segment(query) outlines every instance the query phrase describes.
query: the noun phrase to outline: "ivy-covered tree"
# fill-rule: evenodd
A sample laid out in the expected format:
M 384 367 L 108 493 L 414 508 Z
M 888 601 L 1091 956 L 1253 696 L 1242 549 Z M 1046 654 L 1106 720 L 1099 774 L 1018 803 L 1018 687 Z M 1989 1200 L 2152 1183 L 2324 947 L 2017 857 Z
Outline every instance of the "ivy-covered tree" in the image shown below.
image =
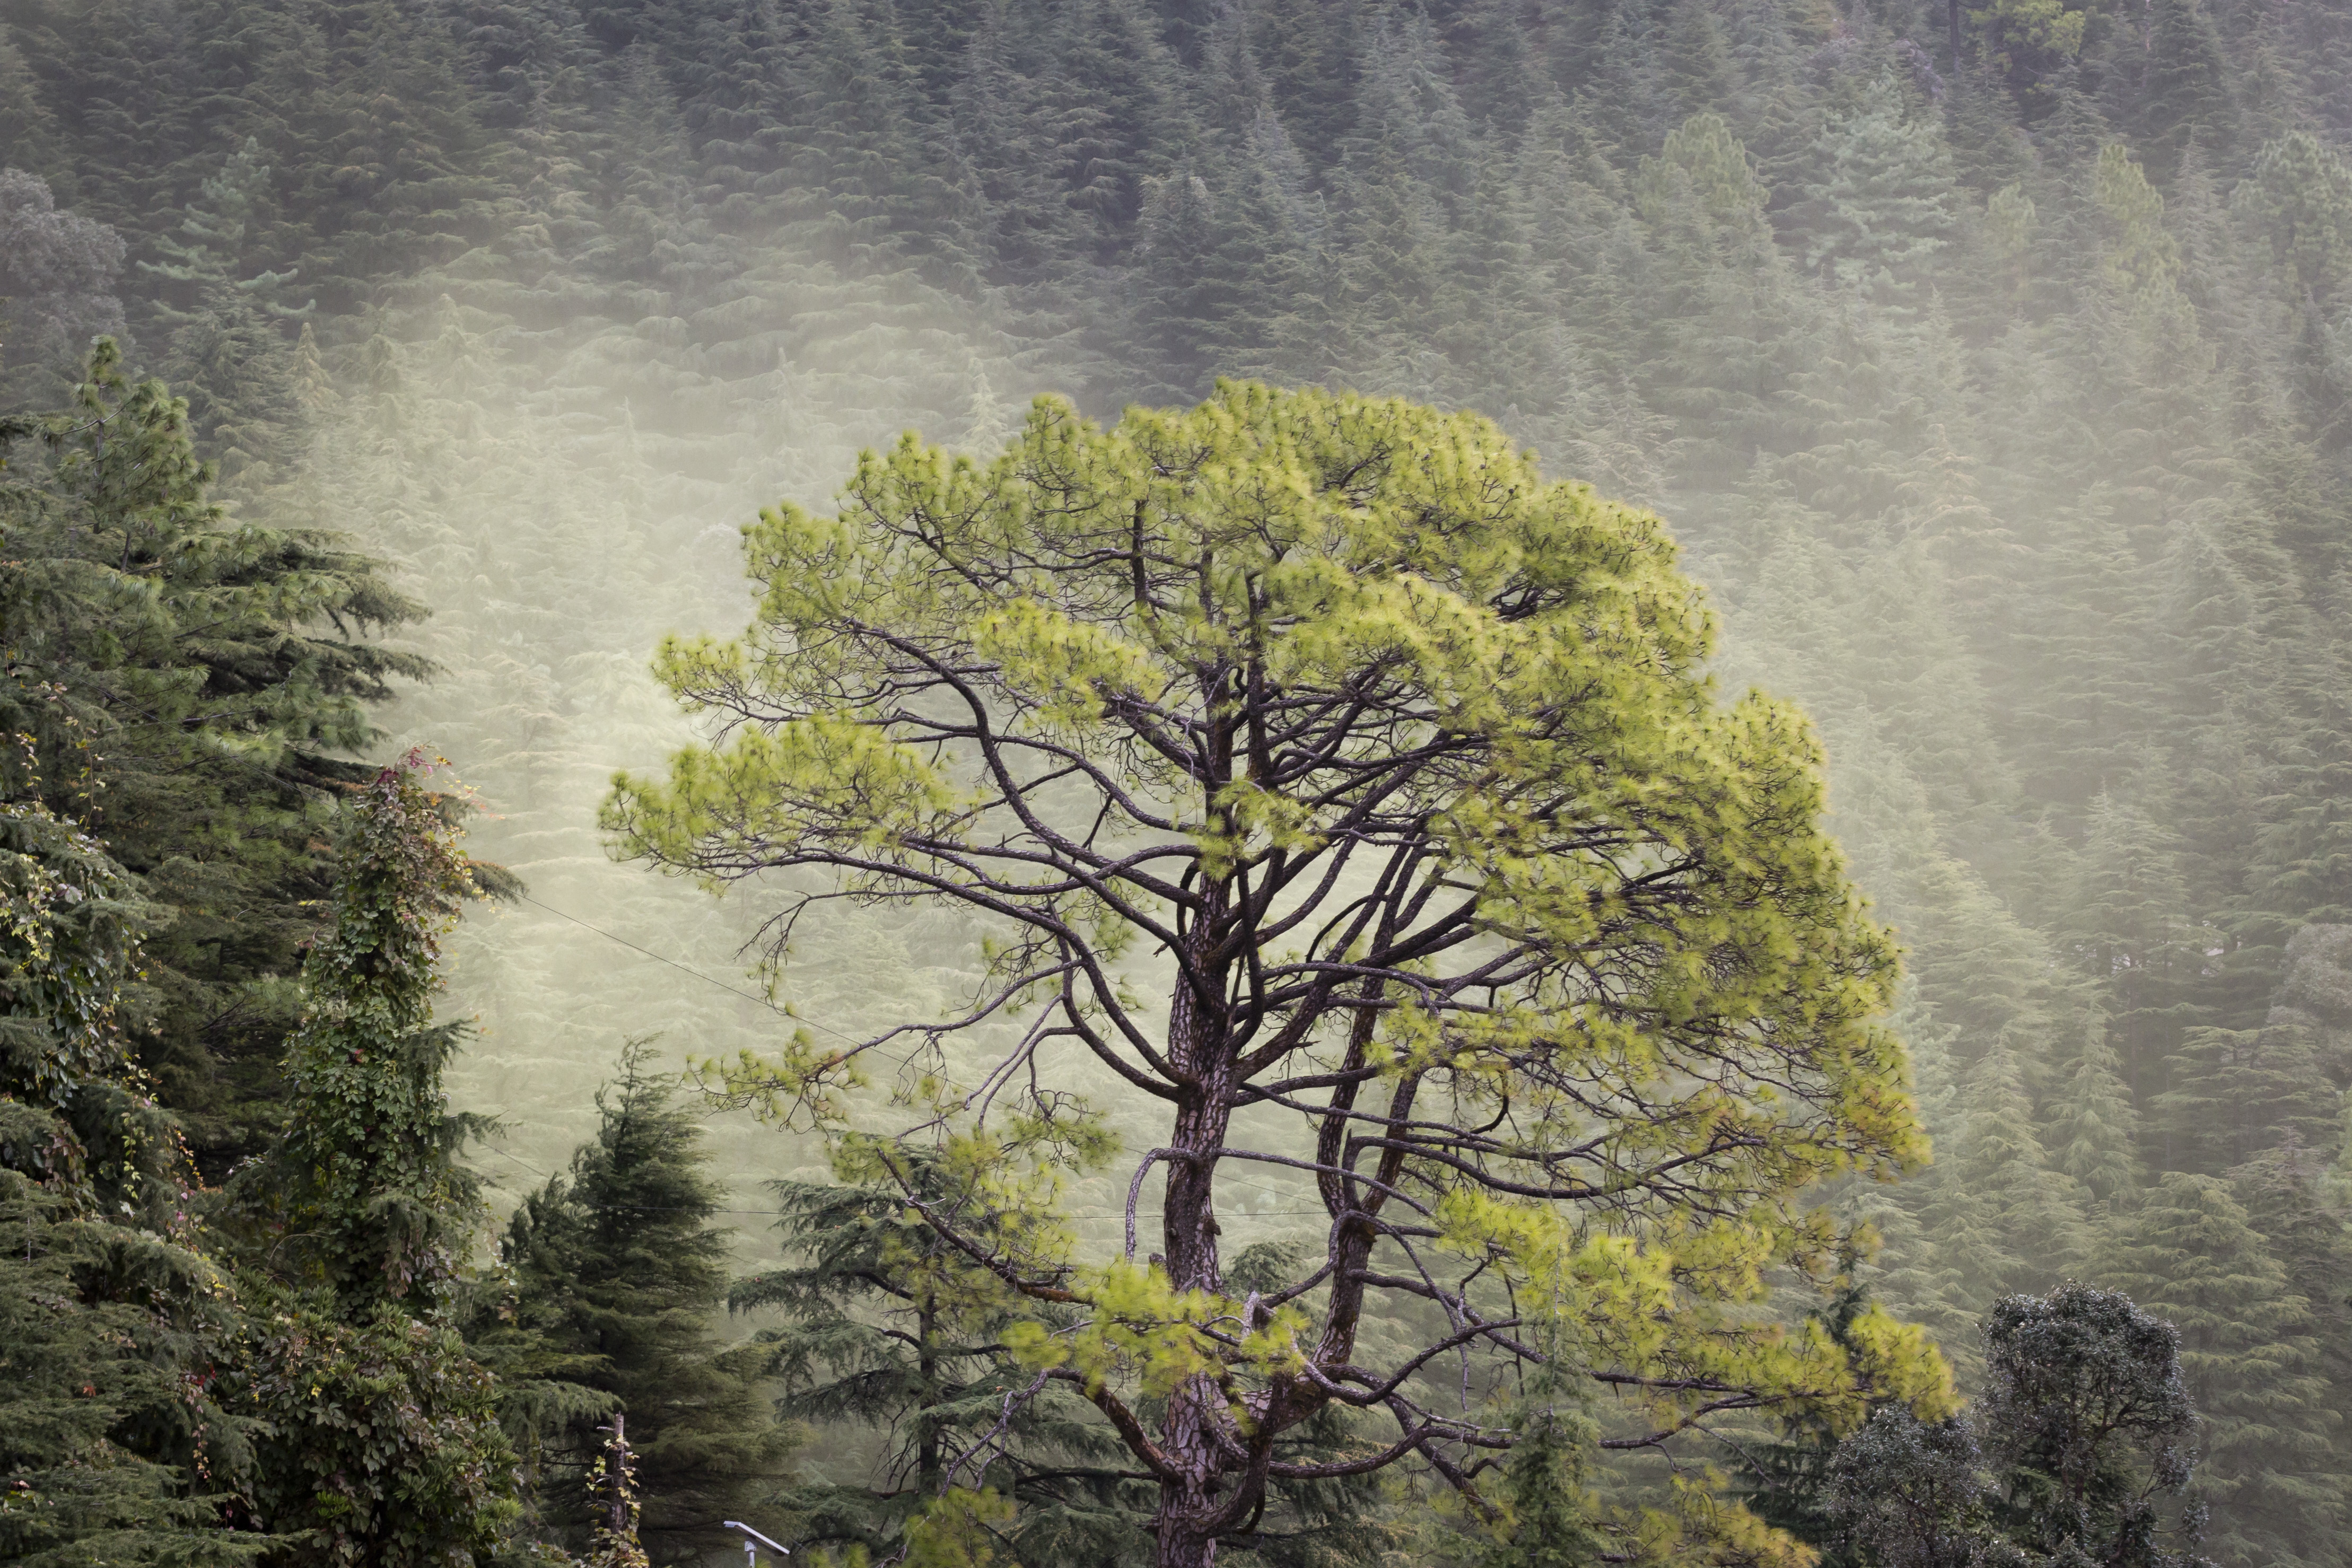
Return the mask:
M 473 1186 L 454 1157 L 474 1123 L 447 1111 L 440 1077 L 462 1029 L 432 1023 L 441 939 L 476 888 L 445 801 L 425 789 L 425 761 L 415 754 L 378 772 L 346 809 L 331 926 L 312 946 L 304 969 L 307 1008 L 286 1055 L 290 1108 L 287 1129 L 267 1155 L 238 1171 L 231 1211 L 257 1292 L 254 1321 L 235 1385 L 240 1408 L 261 1425 L 253 1500 L 268 1528 L 302 1540 L 291 1557 L 303 1564 L 405 1568 L 467 1563 L 491 1552 L 516 1514 L 514 1456 L 498 1422 L 492 1378 L 467 1352 L 447 1308 L 472 1240 Z
M 0 477 L 0 525 L 9 554 L 7 727 L 33 738 L 0 761 L 16 783 L 101 839 L 158 912 L 145 953 L 152 1005 L 131 1041 L 163 1100 L 179 1114 L 201 1171 L 211 1180 L 268 1139 L 283 1113 L 278 1057 L 299 1008 L 292 979 L 333 875 L 326 838 L 334 798 L 370 771 L 344 758 L 373 739 L 368 705 L 390 695 L 394 679 L 427 674 L 425 661 L 368 638 L 422 613 L 385 581 L 381 562 L 316 526 L 273 528 L 231 518 L 208 495 L 215 472 L 194 447 L 187 406 L 157 380 L 131 382 L 115 343 L 100 340 L 70 407 L 11 429 L 13 464 Z
M 252 1478 L 254 1423 L 222 1405 L 216 1373 L 235 1359 L 245 1325 L 224 1269 L 193 1249 L 184 1158 L 174 1125 L 147 1091 L 125 1040 L 147 909 L 103 847 L 37 800 L 14 790 L 0 805 L 0 1558 L 50 1568 L 97 1562 L 176 1563 L 230 1568 L 286 1542 L 254 1529 L 239 1491 Z M 9 672 L 10 694 L 20 704 L 59 696 Z M 22 598 L 0 589 L 0 620 Z
M 1893 995 L 1893 946 L 1866 918 L 1821 826 L 1817 752 L 1798 714 L 1759 695 L 1721 706 L 1702 674 L 1713 624 L 1655 518 L 1541 476 L 1488 421 L 1394 402 L 1229 382 L 1197 410 L 1135 412 L 1107 431 L 1044 399 L 1010 450 L 985 469 L 909 439 L 862 462 L 831 519 L 779 506 L 748 537 L 761 615 L 743 642 L 673 642 L 656 667 L 681 700 L 728 721 L 727 739 L 677 755 L 667 779 L 621 779 L 604 813 L 618 849 L 712 881 L 797 867 L 841 877 L 796 908 L 859 896 L 947 900 L 997 926 L 970 1008 L 841 1046 L 810 1037 L 723 1070 L 733 1092 L 836 1130 L 865 1064 L 885 1050 L 922 1062 L 912 1112 L 877 1157 L 902 1175 L 919 1153 L 968 1173 L 1021 1221 L 985 1238 L 902 1182 L 908 1207 L 999 1285 L 1034 1391 L 1063 1383 L 1093 1400 L 1158 1487 L 1157 1561 L 1192 1568 L 1253 1528 L 1270 1482 L 1363 1473 L 1409 1460 L 1469 1496 L 1514 1435 L 1420 1380 L 1462 1352 L 1490 1379 L 1531 1360 L 1528 1273 L 1570 1275 L 1579 1371 L 1629 1397 L 1627 1447 L 1669 1445 L 1721 1409 L 1931 1395 L 1948 1375 L 1920 1335 L 1874 1312 L 1856 1358 L 1822 1335 L 1746 1332 L 1766 1260 L 1822 1259 L 1833 1238 L 1795 1195 L 1842 1171 L 1895 1172 L 1920 1155 L 1898 1047 L 1878 1020 Z M 1129 1211 L 1161 1166 L 1156 1247 L 1082 1254 L 1029 1186 L 1111 1155 L 1100 1117 L 1055 1074 L 1067 1060 L 1097 1062 L 1151 1113 L 1155 1146 L 1134 1151 Z M 1233 1295 L 1218 1239 L 1218 1173 L 1234 1164 L 1305 1174 L 1330 1224 L 1326 1252 L 1276 1291 Z M 1294 1463 L 1276 1453 L 1283 1436 L 1329 1409 L 1385 1411 L 1387 1446 L 1361 1458 Z M 1026 1003 L 999 1063 L 966 1082 L 950 1049 Z M 1390 1358 L 1362 1331 L 1371 1319 L 1432 1328 Z M 1265 1144 L 1236 1113 L 1253 1105 L 1286 1113 L 1296 1138 Z M 1695 1532 L 1746 1516 L 1692 1502 Z
M 126 1027 L 135 1021 L 140 940 L 153 913 L 138 899 L 131 879 L 97 841 L 39 801 L 20 797 L 0 801 L 0 1167 L 24 1173 L 82 1211 L 131 1216 L 161 1228 L 177 1207 L 185 1173 L 176 1127 L 156 1103 L 131 1057 Z
M 253 1479 L 255 1423 L 223 1402 L 221 1371 L 236 1363 L 246 1325 L 226 1270 L 199 1251 L 179 1133 L 134 1064 L 126 1034 L 142 1020 L 137 994 L 141 937 L 154 915 L 103 847 L 34 794 L 36 737 L 17 732 L 17 764 L 0 800 L 0 1558 L 48 1568 L 95 1563 L 181 1563 L 226 1568 L 288 1543 L 257 1530 L 242 1493 Z M 15 667 L 0 676 L 10 717 L 67 695 Z M 20 625 L 29 599 L 20 562 L 0 564 L 0 629 Z

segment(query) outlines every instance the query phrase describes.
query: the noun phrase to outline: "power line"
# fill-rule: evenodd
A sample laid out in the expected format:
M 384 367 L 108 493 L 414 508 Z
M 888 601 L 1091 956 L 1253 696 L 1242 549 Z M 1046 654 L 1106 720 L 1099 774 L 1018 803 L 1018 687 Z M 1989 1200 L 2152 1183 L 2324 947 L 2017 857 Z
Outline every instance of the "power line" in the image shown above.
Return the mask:
M 801 1025 L 816 1030 L 852 1045 L 863 1043 L 845 1033 L 798 1015 L 767 998 L 747 992 L 539 900 L 523 891 L 516 896 L 558 917 L 729 993 L 758 1004 Z M 1326 1216 L 1323 1208 L 1298 1209 L 1243 1211 L 1246 1214 L 1265 1216 Z M 1125 1219 L 1124 1209 L 1107 1213 L 1065 1213 L 1064 1218 L 1076 1219 Z M 1235 1179 L 1227 1184 L 1276 1197 L 1288 1196 L 1275 1189 Z M 707 1210 L 709 1214 L 740 1217 L 772 1217 L 772 1211 Z M 492 1146 L 494 1151 L 544 1179 L 552 1178 L 504 1150 Z M 683 1206 L 668 1206 L 658 1209 L 643 1206 L 606 1206 L 642 1211 L 677 1211 Z
M 603 1204 L 599 1207 L 632 1212 L 698 1212 L 715 1217 L 776 1218 L 775 1210 L 701 1209 L 695 1206 L 658 1206 Z M 1244 1210 L 1239 1217 L 1261 1217 L 1325 1215 L 1325 1209 Z M 485 1145 L 493 1151 L 542 1179 L 552 1179 L 548 1174 L 496 1145 Z M 1061 1218 L 1075 1219 L 1124 1219 L 1123 1211 L 1085 1211 L 1065 1212 Z M 1273 1189 L 1253 1188 L 1258 1191 L 1271 1193 Z
M 525 893 L 518 893 L 520 899 L 559 917 L 738 997 L 752 1001 L 776 1013 L 853 1044 L 858 1042 L 840 1031 L 799 1017 L 768 998 L 740 989 L 554 907 Z

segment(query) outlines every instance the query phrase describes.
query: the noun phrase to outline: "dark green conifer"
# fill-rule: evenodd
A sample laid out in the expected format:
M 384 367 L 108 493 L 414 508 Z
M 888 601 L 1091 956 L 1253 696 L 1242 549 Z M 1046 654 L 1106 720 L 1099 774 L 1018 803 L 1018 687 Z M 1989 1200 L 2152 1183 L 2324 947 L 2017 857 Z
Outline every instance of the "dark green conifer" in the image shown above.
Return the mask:
M 1474 123 L 1499 143 L 1514 144 L 1534 113 L 1554 92 L 1535 34 L 1540 19 L 1520 0 L 1469 0 L 1455 14 L 1452 26 L 1444 30 L 1448 57 L 1454 61 L 1460 97 Z
M 1664 92 L 1681 119 L 1705 112 L 1726 113 L 1737 108 L 1738 85 L 1731 51 L 1708 0 L 1675 0 L 1665 15 L 1659 55 Z
M 1933 120 L 1909 115 L 1893 81 L 1884 78 L 1871 87 L 1854 110 L 1828 122 L 1814 157 L 1820 173 L 1785 231 L 1801 235 L 1805 266 L 1843 287 L 1860 290 L 1890 306 L 1916 306 L 1934 256 L 1950 245 L 1958 225 L 1958 194 L 1948 149 Z
M 1598 1437 L 1597 1426 L 1577 1402 L 1568 1382 L 1570 1373 L 1553 1374 L 1549 1368 L 1530 1385 L 1512 1424 L 1518 1439 L 1509 1452 L 1500 1490 L 1506 1512 L 1496 1540 L 1476 1559 L 1477 1568 L 1593 1568 L 1607 1560 L 1608 1541 L 1591 1523 L 1591 1500 L 1584 1491 L 1589 1454 Z
M 2340 1095 L 2322 1074 L 2310 1030 L 2285 1020 L 2253 1030 L 2195 1029 L 2188 1031 L 2180 1047 L 2166 1058 L 2166 1089 L 2151 1100 L 2150 1131 L 2160 1140 L 2167 1167 L 2219 1176 L 2282 1145 L 2326 1147 L 2340 1121 Z
M 720 1521 L 740 1516 L 784 1479 L 789 1437 L 761 1394 L 761 1349 L 721 1344 L 712 1320 L 727 1299 L 730 1232 L 711 1223 L 723 1202 L 694 1115 L 674 1103 L 675 1079 L 656 1071 L 656 1050 L 641 1040 L 623 1051 L 616 1077 L 597 1094 L 601 1123 L 595 1141 L 579 1148 L 569 1170 L 527 1198 L 511 1220 L 501 1249 L 516 1284 L 515 1323 L 551 1357 L 520 1370 L 603 1394 L 625 1418 L 642 1511 L 637 1534 L 654 1562 L 682 1561 L 725 1543 Z M 587 1474 L 604 1441 L 584 1421 L 541 1433 L 539 1510 L 558 1538 L 580 1547 L 604 1514 Z
M 1762 1521 L 1822 1550 L 1829 1568 L 1852 1568 L 1853 1557 L 1843 1547 L 1841 1510 L 1835 1496 L 1842 1444 L 1850 1434 L 1816 1409 L 1783 1417 L 1769 1437 L 1743 1442 L 1740 1447 L 1750 1482 L 1747 1506 Z M 1841 1348 L 1854 1350 L 1853 1325 L 1870 1303 L 1872 1290 L 1856 1277 L 1862 1255 L 1854 1249 L 1840 1259 L 1847 1270 L 1833 1285 L 1826 1300 L 1808 1313 Z
M 2227 163 L 2234 151 L 2235 116 L 2230 94 L 2223 45 L 2217 24 L 2200 0 L 2154 0 L 2147 55 L 2133 120 L 2134 139 L 2153 176 L 2160 183 L 2170 181 L 2192 141 Z
M 1358 0 L 1268 0 L 1249 9 L 1247 39 L 1252 57 L 1267 83 L 1276 109 L 1311 162 L 1319 169 L 1336 162 L 1354 122 L 1353 89 L 1362 18 Z
M 2287 1288 L 2305 1300 L 2318 1354 L 2316 1371 L 2327 1385 L 2326 1407 L 2341 1413 L 2352 1408 L 2352 1227 L 2344 1209 L 2341 1186 L 2332 1195 L 2328 1188 L 2329 1152 L 2290 1144 L 2260 1158 L 2236 1174 L 2232 1187 L 2285 1274 Z M 2333 1444 L 2336 1471 L 2348 1470 L 2343 1429 L 2339 1427 Z M 2307 1541 L 2299 1548 L 2308 1556 L 2326 1557 Z M 2341 1508 L 2336 1521 L 2326 1528 L 2342 1529 Z
M 267 208 L 270 205 L 270 167 L 263 157 L 257 139 L 248 136 L 215 173 L 205 178 L 175 233 L 158 235 L 149 246 L 163 259 L 137 264 L 163 286 L 151 303 L 154 313 L 167 322 L 183 325 L 202 312 L 223 310 L 240 298 L 273 319 L 303 317 L 314 308 L 314 300 L 293 306 L 281 298 L 299 268 L 248 270 L 257 253 L 264 253 Z
M 2339 151 L 2308 131 L 2295 131 L 2268 144 L 2253 162 L 2253 179 L 2240 198 L 2288 282 L 2288 298 L 2325 304 L 2352 284 L 2352 172 Z
M 1144 395 L 1151 401 L 1178 402 L 1199 396 L 1213 380 L 1235 308 L 1238 278 L 1227 273 L 1223 249 L 1224 212 L 1204 179 L 1187 169 L 1148 183 L 1139 228 L 1139 361 L 1153 365 L 1159 379 Z
M 41 422 L 41 444 L 0 479 L 0 514 L 20 588 L 8 641 L 17 668 L 61 695 L 26 708 L 15 727 L 32 734 L 41 793 L 58 810 L 79 814 L 166 915 L 147 948 L 149 979 L 159 994 L 153 1030 L 133 1039 L 165 1102 L 181 1113 L 200 1167 L 212 1179 L 273 1134 L 279 1114 L 278 1054 L 297 1010 L 290 982 L 331 874 L 322 836 L 332 794 L 368 775 L 344 758 L 374 738 L 367 706 L 430 665 L 366 635 L 417 618 L 420 609 L 384 582 L 380 562 L 320 528 L 232 522 L 208 495 L 215 472 L 194 448 L 187 405 L 155 380 L 131 385 L 113 343 L 101 340 L 72 407 Z
M 2084 973 L 2107 994 L 2108 1033 L 2124 1074 L 2142 1103 L 2161 1091 L 2163 1059 L 2179 1038 L 2179 1011 L 2187 988 L 2201 967 L 2200 935 L 2179 864 L 2179 843 L 2158 817 L 2134 802 L 2103 792 L 2091 802 L 2085 842 L 2058 925 Z
M 79 1214 L 59 1185 L 38 1186 L 14 1169 L 0 1167 L 0 1559 L 25 1568 L 70 1568 L 91 1563 L 185 1564 L 189 1568 L 237 1568 L 294 1543 L 255 1528 L 236 1490 L 252 1478 L 253 1423 L 220 1406 L 215 1370 L 236 1352 L 241 1324 L 226 1275 L 213 1261 L 148 1231 Z M 0 1148 L 16 1134 L 25 1105 L 0 1099 Z
M 7 162 L 20 171 L 38 179 L 48 175 L 57 154 L 55 117 L 40 99 L 39 86 L 13 35 L 0 30 L 0 146 L 8 149 Z
M 2343 1417 L 2329 1403 L 2311 1302 L 2296 1291 L 2227 1185 L 2212 1177 L 2169 1172 L 2143 1198 L 2108 1252 L 2103 1271 L 2151 1314 L 2178 1326 L 2181 1375 L 2200 1418 L 2196 1458 L 2199 1492 L 2212 1507 L 2206 1547 L 2224 1562 L 2263 1562 L 2295 1565 L 2331 1562 L 2346 1482 L 2333 1446 Z
M 2081 1020 L 2084 1033 L 2080 1050 L 2061 1068 L 2063 1078 L 2056 1087 L 2049 1143 L 2055 1168 L 2073 1179 L 2097 1202 L 2111 1203 L 2122 1197 L 2137 1181 L 2137 1151 L 2140 1142 L 2137 1118 L 2115 1051 L 2105 1040 L 2105 1019 L 2094 1012 Z
M 781 1310 L 785 1324 L 761 1334 L 768 1371 L 782 1389 L 776 1408 L 787 1419 L 846 1436 L 856 1446 L 781 1496 L 799 1540 L 885 1556 L 901 1547 L 910 1529 L 952 1483 L 992 1490 L 1015 1503 L 1024 1560 L 1098 1563 L 1135 1552 L 1152 1501 L 1127 1473 L 1113 1438 L 1089 1419 L 1089 1409 L 1066 1385 L 1034 1382 L 1012 1359 L 1000 1336 L 1008 1316 L 995 1291 L 928 1228 L 905 1222 L 903 1197 L 885 1186 L 773 1183 L 787 1266 L 742 1279 L 728 1296 L 736 1311 Z M 927 1202 L 956 1202 L 944 1176 L 921 1169 L 908 1174 Z M 978 1439 L 1001 1427 L 1002 1442 L 984 1449 Z

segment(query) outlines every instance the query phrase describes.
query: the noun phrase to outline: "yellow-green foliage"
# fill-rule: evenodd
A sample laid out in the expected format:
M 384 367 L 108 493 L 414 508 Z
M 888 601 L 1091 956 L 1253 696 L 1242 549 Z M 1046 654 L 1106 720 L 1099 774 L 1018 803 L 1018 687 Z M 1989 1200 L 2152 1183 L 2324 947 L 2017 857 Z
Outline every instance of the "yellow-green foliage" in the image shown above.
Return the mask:
M 2126 146 L 2116 141 L 2102 148 L 2094 176 L 2094 196 L 2113 234 L 2105 256 L 2106 275 L 2122 289 L 2131 294 L 2170 288 L 2181 267 L 2178 246 L 2164 225 L 2164 203 Z
M 1825 1260 L 1838 1239 L 1798 1198 L 1826 1177 L 1894 1175 L 1925 1159 L 1899 1045 L 1883 1026 L 1898 966 L 1823 830 L 1819 748 L 1801 714 L 1759 693 L 1723 702 L 1706 674 L 1715 625 L 1659 517 L 1541 474 L 1489 421 L 1394 401 L 1231 382 L 1193 410 L 1134 410 L 1107 430 L 1044 398 L 1007 452 L 984 465 L 915 440 L 863 457 L 831 517 L 778 506 L 745 531 L 760 614 L 743 638 L 665 645 L 656 673 L 717 729 L 659 778 L 619 777 L 603 819 L 615 850 L 718 885 L 778 867 L 824 870 L 848 894 L 951 901 L 994 930 L 971 1010 L 866 1040 L 711 1066 L 717 1080 L 768 1112 L 846 1130 L 866 1063 L 930 1053 L 898 1073 L 898 1134 L 928 1136 L 999 1211 L 1037 1215 L 961 1253 L 1001 1288 L 1054 1306 L 1014 1335 L 1030 1366 L 1077 1383 L 1127 1429 L 1130 1395 L 1222 1424 L 1236 1454 L 1300 1420 L 1353 1377 L 1369 1249 L 1464 1278 L 1447 1310 L 1543 1331 L 1666 1433 L 1728 1406 L 1860 1419 L 1866 1396 L 1950 1409 L 1949 1374 L 1919 1333 L 1873 1315 L 1852 1341 L 1759 1321 L 1768 1277 Z M 1265 1308 L 1223 1290 L 1201 1172 L 1244 1143 L 1229 1121 L 1247 1085 L 1295 1078 L 1296 1138 L 1251 1147 L 1319 1166 L 1333 1283 Z M 1052 1048 L 1090 1055 L 1172 1108 L 1161 1259 L 1079 1257 L 1038 1171 L 1101 1159 L 1101 1124 L 1033 1071 Z M 1621 1530 L 1718 1541 L 1722 1558 L 1769 1559 L 1736 1508 L 1710 1502 Z M 1005 1051 L 967 1082 L 950 1070 L 970 1040 L 1020 1015 Z M 1174 1490 L 1191 1459 L 1160 1454 L 1137 1424 L 1129 1441 Z M 1501 1329 L 1469 1338 L 1492 1366 L 1529 1343 Z M 1224 1530 L 1219 1507 L 1189 1493 L 1193 1530 Z
M 2080 52 L 2095 7 L 2086 5 L 2069 6 L 2065 0 L 1991 0 L 1990 5 L 1968 10 L 1969 20 L 1979 31 L 1987 53 L 2003 70 L 2030 69 L 2040 62 L 2071 60 Z
M 990 1564 L 1013 1560 L 1000 1532 L 1014 1515 L 1010 1501 L 989 1490 L 974 1491 L 954 1488 L 929 1505 L 908 1534 L 908 1568 L 989 1568 Z

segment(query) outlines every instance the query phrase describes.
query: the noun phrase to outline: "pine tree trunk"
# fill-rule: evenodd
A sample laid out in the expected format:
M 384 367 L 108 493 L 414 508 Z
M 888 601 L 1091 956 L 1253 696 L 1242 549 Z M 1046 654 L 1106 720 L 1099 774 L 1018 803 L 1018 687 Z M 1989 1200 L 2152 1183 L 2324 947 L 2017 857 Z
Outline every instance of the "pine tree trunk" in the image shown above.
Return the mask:
M 1174 1066 L 1191 1083 L 1175 1116 L 1163 1208 L 1163 1240 L 1168 1274 L 1177 1291 L 1222 1291 L 1217 1224 L 1213 1205 L 1214 1153 L 1222 1147 L 1229 1120 L 1234 1060 L 1221 1005 L 1221 977 L 1206 973 L 1198 989 L 1180 979 L 1171 1000 L 1169 1039 Z M 1180 1473 L 1162 1483 L 1156 1557 L 1159 1568 L 1206 1568 L 1214 1559 L 1216 1531 L 1213 1521 L 1223 1511 L 1216 1490 L 1223 1464 L 1215 1427 L 1229 1420 L 1223 1394 L 1212 1378 L 1195 1377 L 1174 1390 L 1162 1426 L 1160 1448 Z M 1203 935 L 1215 931 L 1220 910 L 1213 894 L 1195 929 Z
M 1215 1539 L 1190 1525 L 1178 1514 L 1172 1513 L 1164 1503 L 1159 1524 L 1159 1540 L 1155 1556 L 1156 1568 L 1212 1568 L 1215 1552 Z
M 1179 1467 L 1180 1478 L 1162 1484 L 1158 1526 L 1157 1568 L 1209 1568 L 1215 1554 L 1216 1539 L 1207 1521 L 1219 1511 L 1214 1490 L 1221 1464 L 1211 1423 L 1225 1418 L 1223 1396 L 1212 1379 L 1197 1376 L 1175 1390 L 1162 1427 L 1161 1451 Z

